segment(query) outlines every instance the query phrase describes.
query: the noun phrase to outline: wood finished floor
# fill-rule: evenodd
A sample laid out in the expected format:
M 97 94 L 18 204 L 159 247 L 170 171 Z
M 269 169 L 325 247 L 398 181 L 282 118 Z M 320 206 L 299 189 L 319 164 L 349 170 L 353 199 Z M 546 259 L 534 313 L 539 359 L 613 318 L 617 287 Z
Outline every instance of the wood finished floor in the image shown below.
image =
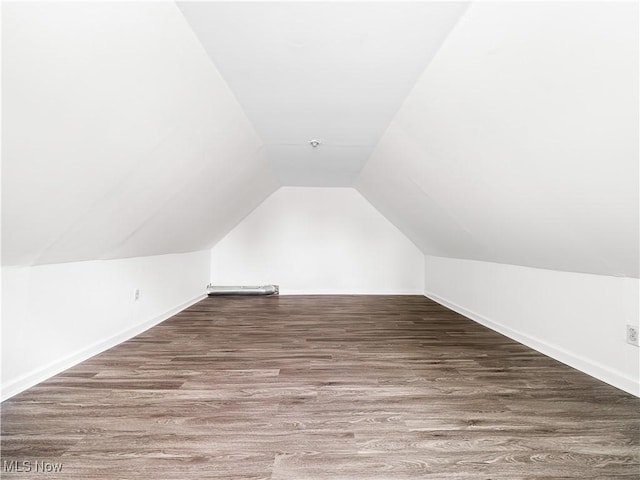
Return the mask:
M 285 296 L 240 298 L 218 297 L 207 299 L 146 332 L 2 403 L 2 461 L 31 461 L 32 473 L 3 473 L 3 478 L 126 479 L 342 479 L 346 480 L 419 479 L 640 479 L 640 400 L 544 356 L 418 296 Z M 35 461 L 64 464 L 60 474 L 34 472 Z

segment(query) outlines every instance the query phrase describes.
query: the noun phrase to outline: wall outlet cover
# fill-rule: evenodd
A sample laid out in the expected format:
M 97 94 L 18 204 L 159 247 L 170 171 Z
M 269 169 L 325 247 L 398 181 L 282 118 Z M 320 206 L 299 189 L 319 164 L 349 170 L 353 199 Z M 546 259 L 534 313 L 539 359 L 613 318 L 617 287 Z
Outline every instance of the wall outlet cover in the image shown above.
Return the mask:
M 627 325 L 627 343 L 634 345 L 639 346 L 639 332 L 640 328 L 638 326 L 634 325 Z

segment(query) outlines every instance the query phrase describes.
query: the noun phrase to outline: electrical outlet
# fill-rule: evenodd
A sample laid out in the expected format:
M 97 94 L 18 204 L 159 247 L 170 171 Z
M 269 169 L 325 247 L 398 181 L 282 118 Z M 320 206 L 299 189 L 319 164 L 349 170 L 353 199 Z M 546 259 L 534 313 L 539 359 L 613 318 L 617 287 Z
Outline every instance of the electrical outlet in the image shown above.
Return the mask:
M 134 301 L 138 301 L 140 297 L 140 289 L 136 288 L 134 291 Z
M 627 325 L 627 343 L 634 345 L 639 346 L 639 327 L 637 326 L 631 325 Z

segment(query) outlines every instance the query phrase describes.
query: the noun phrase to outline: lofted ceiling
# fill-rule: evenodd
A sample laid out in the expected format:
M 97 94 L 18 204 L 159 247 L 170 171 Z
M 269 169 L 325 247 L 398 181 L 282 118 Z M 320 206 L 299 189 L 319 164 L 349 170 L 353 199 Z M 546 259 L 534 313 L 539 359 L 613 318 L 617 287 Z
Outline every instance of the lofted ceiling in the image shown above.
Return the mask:
M 30 265 L 196 251 L 210 247 L 279 186 L 265 158 L 263 144 L 217 70 L 213 66 L 176 6 L 167 2 L 36 2 L 8 3 L 2 5 L 2 103 L 3 124 L 2 163 L 2 265 Z
M 266 146 L 267 157 L 282 185 L 333 186 L 352 186 L 400 105 L 467 6 L 467 2 L 176 2 L 215 65 L 227 82 Z M 314 138 L 322 142 L 316 150 L 307 143 Z
M 387 2 L 4 2 L 2 20 L 2 265 L 29 265 L 195 251 L 213 246 L 280 186 L 354 186 L 426 254 L 598 274 L 638 277 L 639 266 L 638 155 L 638 3 L 630 2 Z M 316 150 L 307 143 L 314 138 L 322 142 Z
M 639 273 L 639 188 L 638 3 L 619 2 L 482 2 L 471 5 L 419 80 L 390 125 L 359 178 L 356 188 L 428 254 L 568 271 L 637 277 Z

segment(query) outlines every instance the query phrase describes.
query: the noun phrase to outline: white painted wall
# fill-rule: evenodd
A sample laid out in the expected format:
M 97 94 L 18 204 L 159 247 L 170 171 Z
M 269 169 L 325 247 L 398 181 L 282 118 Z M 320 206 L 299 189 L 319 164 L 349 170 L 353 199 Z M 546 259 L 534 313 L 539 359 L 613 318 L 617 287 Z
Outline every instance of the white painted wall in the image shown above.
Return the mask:
M 114 260 L 80 262 L 28 267 L 2 267 L 2 322 L 1 329 L 2 351 L 2 399 L 7 398 L 71 366 L 121 342 L 160 322 L 203 297 L 209 276 L 210 250 L 199 252 Z M 134 302 L 134 291 L 137 287 L 141 290 L 139 300 Z
M 211 279 L 214 284 L 227 285 L 253 285 L 273 283 L 280 285 L 282 295 L 307 293 L 324 294 L 335 293 L 374 294 L 378 293 L 423 294 L 423 256 L 419 249 L 367 202 L 354 188 L 340 188 L 283 187 L 272 195 L 212 249 Z
M 565 272 L 485 262 L 425 256 L 425 295 L 493 329 L 537 350 L 628 392 L 640 396 L 640 348 L 626 343 L 626 324 L 638 325 L 640 285 L 638 279 Z
M 639 274 L 639 122 L 638 77 L 639 41 L 638 2 L 474 2 L 460 19 L 396 115 L 356 183 L 358 190 L 427 254 L 543 268 L 637 278 Z

